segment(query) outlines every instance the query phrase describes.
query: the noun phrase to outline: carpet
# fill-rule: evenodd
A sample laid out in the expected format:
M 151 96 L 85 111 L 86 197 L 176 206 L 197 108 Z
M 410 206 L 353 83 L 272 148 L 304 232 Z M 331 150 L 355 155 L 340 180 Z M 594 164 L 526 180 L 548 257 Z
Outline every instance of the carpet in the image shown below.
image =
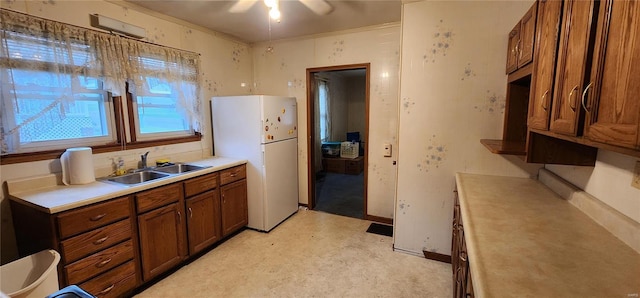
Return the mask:
M 372 223 L 369 227 L 366 232 L 386 236 L 392 237 L 393 235 L 393 226 L 380 224 L 374 223 Z
M 334 173 L 329 173 L 321 172 L 316 175 L 316 205 L 314 209 L 318 211 L 322 211 L 334 214 L 362 219 L 364 216 L 364 177 L 362 172 L 360 175 L 350 175 Z

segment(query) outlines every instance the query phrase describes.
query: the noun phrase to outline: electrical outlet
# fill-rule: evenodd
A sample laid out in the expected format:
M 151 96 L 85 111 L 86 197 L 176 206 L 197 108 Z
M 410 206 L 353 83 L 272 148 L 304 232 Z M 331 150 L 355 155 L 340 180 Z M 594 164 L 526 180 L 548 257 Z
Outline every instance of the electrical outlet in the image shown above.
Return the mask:
M 636 163 L 633 176 L 631 185 L 636 188 L 640 189 L 640 161 L 636 161 Z

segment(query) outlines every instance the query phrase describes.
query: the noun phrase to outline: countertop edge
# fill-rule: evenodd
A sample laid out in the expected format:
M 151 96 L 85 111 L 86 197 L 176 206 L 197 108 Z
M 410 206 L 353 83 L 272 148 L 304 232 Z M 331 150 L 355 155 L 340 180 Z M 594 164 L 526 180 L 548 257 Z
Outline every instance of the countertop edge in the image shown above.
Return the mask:
M 475 240 L 471 236 L 474 230 L 473 225 L 467 225 L 470 221 L 466 202 L 464 198 L 466 194 L 465 189 L 461 187 L 463 178 L 461 173 L 456 173 L 456 186 L 458 193 L 460 208 L 460 214 L 462 218 L 463 226 L 465 231 L 464 236 L 466 244 L 468 260 L 474 260 L 474 262 L 478 261 L 479 259 L 476 253 L 477 249 Z M 485 284 L 479 271 L 477 266 L 470 266 L 469 267 L 471 278 L 474 282 L 473 287 L 475 297 L 481 298 L 486 296 Z M 461 211 L 465 209 L 465 213 Z
M 134 186 L 118 185 L 100 181 L 100 178 L 93 182 L 83 185 L 73 185 L 69 186 L 57 185 L 51 185 L 47 187 L 41 187 L 24 191 L 12 191 L 16 184 L 28 182 L 31 180 L 43 179 L 49 183 L 55 180 L 56 173 L 33 177 L 17 179 L 11 181 L 7 181 L 7 187 L 8 197 L 11 201 L 28 206 L 49 214 L 54 214 L 100 202 L 158 187 L 219 171 L 244 164 L 248 162 L 246 159 L 241 159 L 222 157 L 214 157 L 206 159 L 187 162 L 190 164 L 209 167 L 204 169 L 173 176 L 166 178 Z M 78 191 L 89 190 L 93 187 L 100 187 L 106 190 L 101 193 L 94 196 L 90 196 L 71 202 L 49 207 L 34 202 L 34 198 L 47 193 L 58 192 L 73 190 Z M 221 164 L 215 164 L 216 161 L 221 161 Z

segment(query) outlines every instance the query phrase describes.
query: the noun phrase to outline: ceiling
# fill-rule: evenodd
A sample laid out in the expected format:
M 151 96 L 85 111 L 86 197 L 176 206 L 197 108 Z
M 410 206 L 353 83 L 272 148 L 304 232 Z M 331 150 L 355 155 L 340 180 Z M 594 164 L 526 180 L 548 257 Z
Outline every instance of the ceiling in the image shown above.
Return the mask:
M 229 35 L 248 43 L 291 38 L 322 33 L 345 30 L 389 23 L 400 22 L 402 0 L 364 0 L 350 1 L 326 0 L 334 8 L 329 14 L 321 16 L 314 13 L 297 0 L 280 0 L 280 10 L 282 14 L 280 23 L 271 20 L 271 34 L 269 34 L 269 25 L 268 10 L 262 1 L 258 1 L 248 10 L 242 13 L 230 13 L 229 10 L 237 1 L 216 0 L 126 0 L 126 1 L 154 11 Z

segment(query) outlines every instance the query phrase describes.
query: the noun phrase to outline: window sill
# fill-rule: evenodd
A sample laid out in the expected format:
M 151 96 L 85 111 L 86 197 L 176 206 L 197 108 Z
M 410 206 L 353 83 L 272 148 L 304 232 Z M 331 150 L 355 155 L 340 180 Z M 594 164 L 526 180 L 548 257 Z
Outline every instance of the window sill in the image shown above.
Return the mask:
M 10 154 L 0 157 L 0 165 L 12 164 L 37 161 L 56 159 L 60 158 L 65 149 L 57 149 L 59 150 L 54 150 L 34 152 L 13 154 Z M 148 141 L 143 141 L 125 144 L 126 150 L 143 148 L 183 143 L 194 142 L 200 141 L 202 139 L 202 135 L 198 133 L 194 134 L 196 135 L 185 137 Z M 110 145 L 91 146 L 93 154 L 119 151 L 123 151 L 123 145 L 119 144 L 108 144 Z

